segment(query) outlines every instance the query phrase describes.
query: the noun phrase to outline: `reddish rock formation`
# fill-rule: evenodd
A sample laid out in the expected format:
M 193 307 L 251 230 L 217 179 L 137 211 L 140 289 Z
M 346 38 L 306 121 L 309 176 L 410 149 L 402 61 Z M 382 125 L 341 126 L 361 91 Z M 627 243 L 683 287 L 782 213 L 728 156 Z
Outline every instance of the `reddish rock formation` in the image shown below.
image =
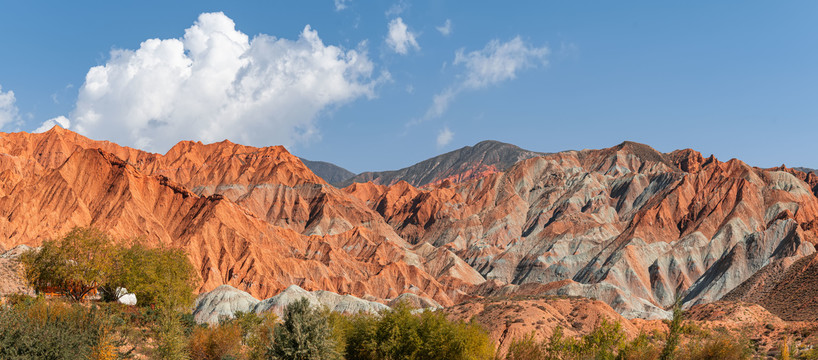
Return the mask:
M 716 300 L 771 261 L 813 253 L 818 202 L 806 183 L 790 173 L 753 168 L 735 159 L 724 163 L 687 149 L 664 155 L 643 144 L 627 142 L 613 148 L 565 152 L 522 160 L 504 172 L 448 187 L 416 189 L 403 182 L 387 187 L 366 184 L 349 186 L 345 191 L 360 199 L 383 216 L 398 233 L 411 243 L 429 243 L 438 247 L 448 247 L 488 279 L 496 279 L 501 284 L 547 283 L 569 279 L 573 281 L 544 292 L 595 297 L 614 305 L 614 309 L 630 317 L 668 316 L 662 310 L 684 295 L 689 303 Z
M 683 296 L 687 306 L 717 300 L 769 264 L 794 261 L 813 252 L 818 238 L 818 203 L 813 188 L 814 176 L 789 169 L 757 169 L 736 160 L 721 162 L 688 149 L 664 154 L 642 144 L 627 142 L 608 149 L 522 155 L 516 150 L 485 157 L 486 152 L 470 150 L 464 161 L 448 167 L 429 161 L 406 179 L 427 187 L 419 188 L 395 175 L 384 186 L 366 182 L 338 189 L 326 183 L 282 147 L 255 148 L 226 142 L 209 144 L 182 141 L 165 154 L 153 154 L 87 138 L 57 127 L 43 134 L 0 134 L 0 247 L 7 249 L 19 244 L 35 245 L 64 233 L 74 226 L 96 226 L 119 237 L 143 236 L 146 242 L 184 247 L 201 275 L 203 292 L 227 283 L 261 298 L 277 293 L 292 284 L 386 301 L 407 292 L 433 299 L 444 306 L 488 294 L 553 294 L 592 297 L 604 301 L 625 317 L 668 317 L 665 309 Z M 510 158 L 517 163 L 500 168 Z M 470 163 L 473 155 L 483 160 Z
M 55 129 L 45 134 L 13 134 L 2 137 L 10 156 L 5 196 L 0 197 L 0 242 L 5 249 L 20 244 L 37 245 L 45 239 L 57 237 L 76 226 L 95 226 L 121 238 L 141 236 L 149 243 L 184 247 L 201 275 L 203 292 L 226 283 L 248 291 L 255 296 L 266 297 L 279 292 L 291 284 L 297 284 L 309 290 L 327 289 L 336 292 L 387 299 L 408 291 L 432 298 L 444 305 L 452 304 L 458 286 L 466 287 L 467 283 L 448 280 L 445 286 L 425 270 L 426 264 L 446 274 L 453 268 L 462 269 L 462 261 L 443 253 L 438 260 L 435 254 L 417 255 L 374 213 L 357 200 L 327 185 L 281 147 L 255 149 L 228 143 L 210 144 L 182 143 L 165 155 L 147 154 L 107 145 L 136 161 L 128 162 L 108 152 L 93 147 L 99 144 L 63 130 Z M 255 207 L 247 206 L 255 188 L 276 187 L 281 197 L 261 191 Z M 299 198 L 304 204 L 304 221 L 300 225 L 296 220 L 299 213 Z M 38 162 L 29 167 L 21 166 L 31 155 Z M 34 149 L 45 149 L 61 149 L 54 153 Z M 12 146 L 14 141 L 20 141 L 27 146 Z M 264 215 L 280 210 L 274 218 Z M 67 157 L 62 149 L 73 149 Z
M 818 304 L 816 300 L 818 296 L 818 257 L 814 254 L 792 262 L 776 262 L 768 265 L 756 273 L 749 279 L 725 296 L 725 300 L 742 301 L 755 303 L 759 304 L 782 319 L 790 321 L 818 321 Z

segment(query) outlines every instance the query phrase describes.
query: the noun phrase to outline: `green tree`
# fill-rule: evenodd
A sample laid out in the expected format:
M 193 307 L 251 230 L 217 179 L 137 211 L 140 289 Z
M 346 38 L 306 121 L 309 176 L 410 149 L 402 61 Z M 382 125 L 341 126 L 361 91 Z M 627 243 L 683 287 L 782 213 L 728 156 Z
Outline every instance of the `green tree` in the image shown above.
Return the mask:
M 22 255 L 21 260 L 25 268 L 25 275 L 28 281 L 38 292 L 53 290 L 61 292 L 73 300 L 80 301 L 89 293 L 108 281 L 111 271 L 113 250 L 112 239 L 105 233 L 93 228 L 75 228 L 58 241 L 45 241 L 39 251 L 33 250 Z
M 681 302 L 677 301 L 673 308 L 673 315 L 669 327 L 669 331 L 665 346 L 662 351 L 659 358 L 662 360 L 670 360 L 675 357 L 675 353 L 680 341 L 680 335 L 682 328 L 683 313 L 681 307 Z
M 128 247 L 121 247 L 115 255 L 116 263 L 112 270 L 110 280 L 106 287 L 112 289 L 122 287 L 135 294 L 139 303 L 145 305 L 154 305 L 171 309 L 188 306 L 192 303 L 194 287 L 198 277 L 186 254 L 182 249 L 162 247 L 151 248 L 136 242 Z
M 311 307 L 309 302 L 305 297 L 292 303 L 286 307 L 283 316 L 283 323 L 275 327 L 274 334 L 274 342 L 268 352 L 268 357 L 285 360 L 309 360 L 336 359 L 341 358 L 336 351 L 331 328 L 325 312 Z

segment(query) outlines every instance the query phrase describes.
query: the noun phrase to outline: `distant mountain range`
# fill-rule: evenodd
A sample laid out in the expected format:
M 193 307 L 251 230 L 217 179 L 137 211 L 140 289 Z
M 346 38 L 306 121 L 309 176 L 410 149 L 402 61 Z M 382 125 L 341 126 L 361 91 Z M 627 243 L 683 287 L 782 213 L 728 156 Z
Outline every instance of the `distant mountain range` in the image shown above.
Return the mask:
M 420 162 L 411 166 L 399 170 L 376 172 L 366 172 L 355 175 L 337 166 L 318 164 L 314 162 L 304 162 L 310 169 L 330 183 L 339 187 L 344 187 L 354 183 L 362 183 L 370 181 L 376 184 L 391 185 L 403 180 L 416 187 L 439 183 L 446 181 L 457 183 L 481 177 L 492 173 L 505 171 L 509 167 L 518 161 L 545 154 L 519 148 L 515 145 L 494 141 L 482 141 L 473 146 L 467 146 Z
M 355 173 L 331 163 L 322 161 L 313 161 L 302 158 L 299 158 L 312 172 L 326 181 L 331 184 L 339 184 L 346 180 L 355 176 Z

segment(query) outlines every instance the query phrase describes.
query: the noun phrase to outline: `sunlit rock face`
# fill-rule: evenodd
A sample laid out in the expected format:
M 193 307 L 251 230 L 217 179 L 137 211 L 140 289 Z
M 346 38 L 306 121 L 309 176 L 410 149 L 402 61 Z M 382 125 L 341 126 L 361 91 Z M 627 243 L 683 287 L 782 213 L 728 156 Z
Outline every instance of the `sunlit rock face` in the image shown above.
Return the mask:
M 789 169 L 757 169 L 736 160 L 721 162 L 688 149 L 662 154 L 645 145 L 627 142 L 613 148 L 551 154 L 520 161 L 506 171 L 463 183 L 416 188 L 403 182 L 388 187 L 370 184 L 355 184 L 343 189 L 375 209 L 409 242 L 447 248 L 495 284 L 562 283 L 543 292 L 599 298 L 627 317 L 655 318 L 668 316 L 666 309 L 680 299 L 688 305 L 717 300 L 761 268 L 778 259 L 795 259 L 814 252 L 816 212 L 818 204 L 805 174 Z
M 542 154 L 501 147 L 471 147 L 458 159 L 445 158 L 446 167 L 423 165 L 394 176 L 385 184 L 355 183 L 339 190 L 316 175 L 283 147 L 254 148 L 225 141 L 212 144 L 182 141 L 165 154 L 156 154 L 89 139 L 58 127 L 42 134 L 0 134 L 0 248 L 9 249 L 21 244 L 36 246 L 77 226 L 95 226 L 117 237 L 184 248 L 200 275 L 200 293 L 227 284 L 258 299 L 271 298 L 294 284 L 308 292 L 323 290 L 383 303 L 408 293 L 447 307 L 474 297 L 525 292 L 582 296 L 602 300 L 625 317 L 664 318 L 677 299 L 688 305 L 717 300 L 771 264 L 788 264 L 815 251 L 818 207 L 815 175 L 785 168 L 757 169 L 735 160 L 724 162 L 688 149 L 663 154 L 643 144 L 627 142 L 608 149 Z

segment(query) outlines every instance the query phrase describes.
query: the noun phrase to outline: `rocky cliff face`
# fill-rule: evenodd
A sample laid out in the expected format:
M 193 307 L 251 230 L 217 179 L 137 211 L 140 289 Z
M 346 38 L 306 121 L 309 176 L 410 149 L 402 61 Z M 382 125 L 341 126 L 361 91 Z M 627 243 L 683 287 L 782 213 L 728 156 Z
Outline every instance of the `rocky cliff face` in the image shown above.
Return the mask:
M 206 145 L 184 141 L 164 155 L 151 154 L 106 143 L 95 142 L 58 128 L 42 134 L 2 134 L 0 143 L 7 166 L 2 169 L 4 194 L 0 199 L 0 244 L 7 249 L 20 244 L 37 245 L 46 239 L 59 236 L 75 226 L 95 226 L 122 238 L 142 236 L 146 242 L 184 247 L 202 277 L 201 291 L 207 291 L 227 283 L 262 298 L 277 294 L 293 283 L 311 290 L 330 290 L 337 293 L 388 299 L 409 291 L 451 305 L 469 283 L 455 279 L 444 284 L 426 270 L 427 266 L 452 259 L 437 260 L 435 254 L 419 256 L 373 211 L 356 199 L 327 184 L 281 147 L 257 149 L 226 142 Z
M 548 288 L 545 293 L 586 296 L 603 300 L 628 317 L 662 317 L 678 297 L 690 304 L 718 299 L 772 261 L 787 258 L 794 259 L 814 252 L 816 211 L 818 203 L 809 186 L 791 172 L 755 169 L 735 159 L 724 163 L 691 150 L 662 154 L 642 144 L 624 143 L 613 148 L 546 155 L 521 161 L 506 171 L 461 184 L 418 189 L 404 182 L 387 187 L 370 184 L 354 184 L 344 189 L 378 211 L 409 243 L 426 243 L 449 249 L 497 285 L 563 282 Z
M 452 152 L 380 179 L 380 183 L 355 183 L 341 190 L 327 183 L 282 147 L 255 148 L 226 142 L 211 144 L 180 142 L 163 156 L 85 138 L 59 127 L 42 134 L 0 134 L 0 249 L 23 244 L 35 246 L 45 239 L 59 236 L 74 226 L 96 226 L 119 237 L 142 236 L 145 242 L 184 247 L 202 276 L 200 291 L 210 291 L 225 283 L 258 298 L 267 298 L 295 284 L 309 291 L 325 290 L 385 302 L 407 293 L 431 299 L 444 306 L 477 297 L 501 294 L 572 295 L 600 299 L 625 317 L 660 318 L 679 297 L 688 305 L 717 300 L 771 264 L 790 263 L 815 252 L 818 206 L 815 175 L 791 169 L 757 169 L 736 160 L 722 162 L 689 149 L 663 154 L 645 145 L 627 142 L 608 149 L 536 154 L 490 141 L 455 153 L 462 161 L 450 161 Z M 484 147 L 504 149 L 488 153 Z

